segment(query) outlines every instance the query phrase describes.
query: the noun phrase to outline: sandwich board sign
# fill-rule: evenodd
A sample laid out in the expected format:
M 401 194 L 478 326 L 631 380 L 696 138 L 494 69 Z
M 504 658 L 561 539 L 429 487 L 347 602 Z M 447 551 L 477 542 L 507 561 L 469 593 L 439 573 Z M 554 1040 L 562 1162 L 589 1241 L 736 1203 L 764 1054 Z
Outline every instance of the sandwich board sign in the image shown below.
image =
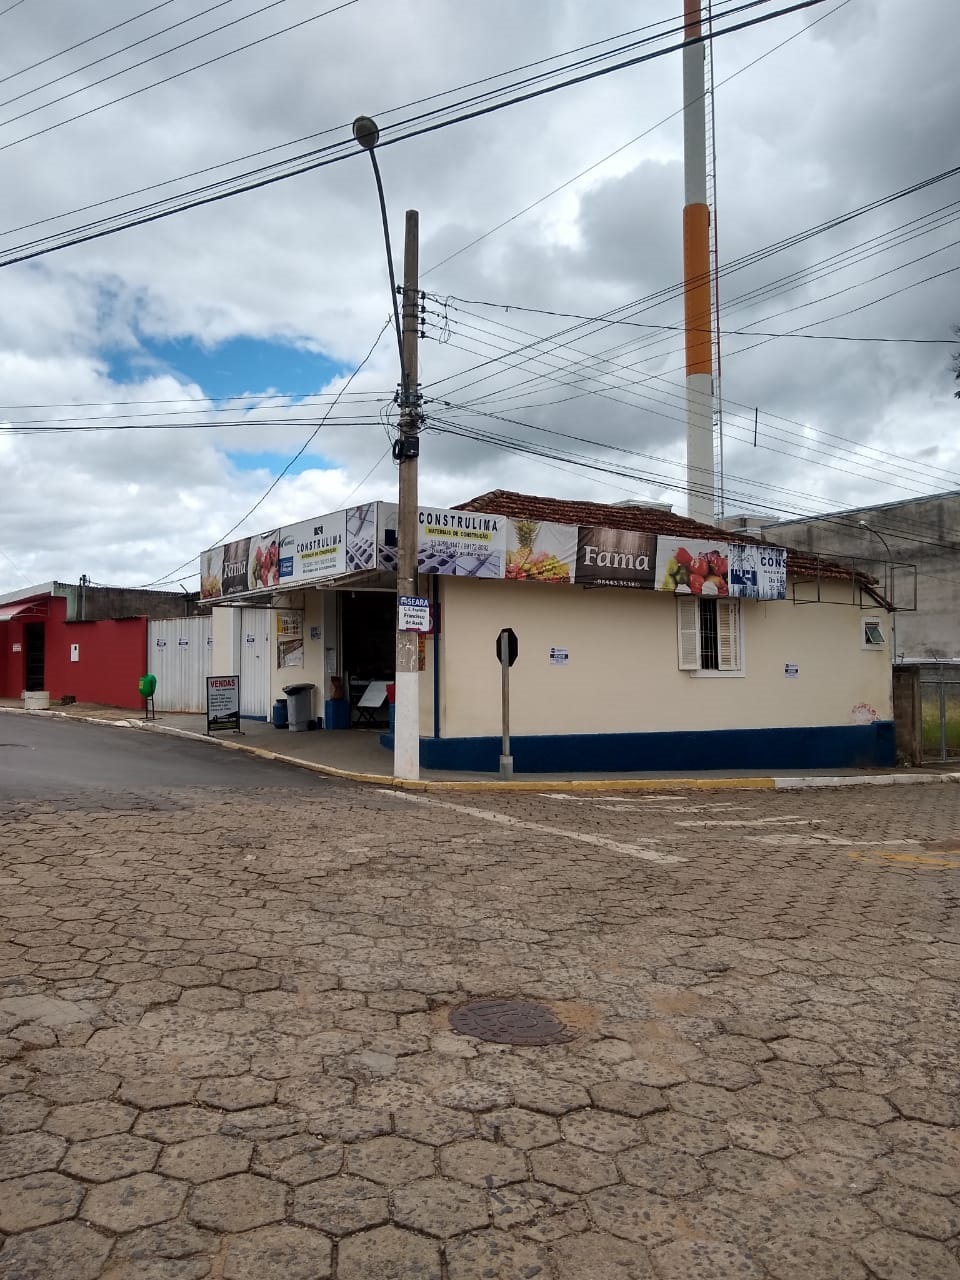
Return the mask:
M 216 731 L 228 730 L 240 733 L 239 689 L 239 675 L 208 676 L 206 680 L 207 734 Z

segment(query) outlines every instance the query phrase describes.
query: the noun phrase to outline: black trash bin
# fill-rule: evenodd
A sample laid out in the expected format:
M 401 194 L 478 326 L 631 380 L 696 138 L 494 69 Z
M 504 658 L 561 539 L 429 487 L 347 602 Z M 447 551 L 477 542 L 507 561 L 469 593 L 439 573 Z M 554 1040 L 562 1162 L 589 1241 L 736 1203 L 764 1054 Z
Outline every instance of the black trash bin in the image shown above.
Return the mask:
M 313 690 L 317 687 L 312 683 L 300 683 L 283 687 L 283 692 L 287 697 L 288 719 L 288 729 L 292 732 L 307 731 L 309 722 L 312 718 L 312 698 Z

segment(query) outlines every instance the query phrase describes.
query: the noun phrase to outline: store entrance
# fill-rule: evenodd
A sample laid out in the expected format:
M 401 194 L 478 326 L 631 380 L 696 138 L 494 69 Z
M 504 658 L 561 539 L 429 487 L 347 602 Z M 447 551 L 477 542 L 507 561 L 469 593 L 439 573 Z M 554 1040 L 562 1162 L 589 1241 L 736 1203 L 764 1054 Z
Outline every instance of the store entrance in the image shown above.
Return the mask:
M 370 591 L 344 591 L 342 595 L 342 651 L 354 726 L 381 727 L 388 723 L 389 716 L 385 689 L 379 702 L 380 686 L 394 681 L 395 659 L 396 595 L 392 592 Z
M 45 687 L 45 625 L 41 621 L 24 623 L 25 691 L 42 691 Z

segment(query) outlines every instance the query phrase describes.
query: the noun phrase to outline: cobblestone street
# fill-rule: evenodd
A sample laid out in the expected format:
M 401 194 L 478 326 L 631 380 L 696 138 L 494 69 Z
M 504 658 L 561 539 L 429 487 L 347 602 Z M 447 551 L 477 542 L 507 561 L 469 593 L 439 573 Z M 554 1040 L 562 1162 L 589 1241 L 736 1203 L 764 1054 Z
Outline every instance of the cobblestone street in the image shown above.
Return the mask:
M 243 783 L 204 785 L 202 766 L 189 787 L 7 796 L 0 806 L 0 1272 L 4 1280 L 745 1280 L 958 1280 L 960 1276 L 960 917 L 960 785 L 864 787 L 790 792 L 689 791 L 642 794 L 397 794 L 234 759 Z M 572 1036 L 543 1048 L 494 1044 L 454 1033 L 447 1015 L 465 1000 L 512 995 L 547 1003 Z M 131 753 L 154 749 L 145 735 L 129 734 Z M 226 757 L 201 744 L 198 759 Z

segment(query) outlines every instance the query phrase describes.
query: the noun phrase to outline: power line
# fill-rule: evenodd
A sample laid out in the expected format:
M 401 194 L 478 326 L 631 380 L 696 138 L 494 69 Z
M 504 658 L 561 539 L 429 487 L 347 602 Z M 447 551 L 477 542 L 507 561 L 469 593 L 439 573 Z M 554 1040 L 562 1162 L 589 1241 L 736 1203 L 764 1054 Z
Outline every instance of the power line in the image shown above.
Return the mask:
M 162 86 L 196 70 L 215 64 L 235 54 L 252 48 L 358 3 L 360 0 L 343 0 L 337 5 L 215 56 L 171 74 L 148 85 L 143 86 L 0 146 L 1 152 L 130 99 L 150 90 Z M 146 59 L 123 68 L 100 80 L 1 122 L 0 126 L 13 123 L 39 110 L 58 103 L 125 73 L 143 66 L 161 56 L 177 51 L 238 23 L 254 14 L 243 16 Z M 274 7 L 287 0 L 272 0 L 261 11 Z M 232 0 L 221 0 L 221 4 L 212 7 L 216 8 Z
M 412 129 L 391 137 L 381 137 L 380 148 L 429 134 L 456 124 L 479 118 L 515 105 L 677 52 L 690 43 L 703 43 L 707 38 L 715 39 L 825 2 L 825 0 L 796 0 L 796 2 L 770 13 L 747 19 L 691 41 L 677 43 L 538 88 Z M 229 189 L 182 202 L 173 207 L 142 214 L 81 235 L 64 234 L 51 243 L 21 251 L 16 246 L 0 259 L 0 266 L 7 266 L 37 258 L 51 252 L 111 235 L 118 231 L 145 224 L 246 192 L 259 189 L 290 177 L 332 164 L 357 154 L 345 140 L 320 150 L 325 151 L 339 150 L 340 154 L 313 159 L 295 168 L 234 186 Z M 751 0 L 745 8 L 767 0 Z M 403 128 L 406 122 L 400 122 L 390 128 Z M 443 111 L 454 110 L 454 104 Z M 346 5 L 358 0 L 345 0 Z M 506 92 L 510 85 L 497 92 Z
M 0 12 L 0 18 L 4 17 L 22 4 L 25 0 L 14 0 L 14 3 L 11 4 L 6 8 Z
M 336 398 L 328 411 L 302 446 L 273 480 L 261 496 L 241 518 L 217 540 L 217 544 L 223 542 L 245 522 L 263 503 L 275 489 L 280 481 L 303 455 L 328 420 L 337 402 Z M 392 317 L 385 321 L 368 351 L 349 376 L 339 394 L 344 394 L 354 380 L 372 357 L 384 334 L 392 322 Z M 194 556 L 186 562 L 151 582 L 145 584 L 145 589 L 157 585 L 192 565 L 198 557 Z

